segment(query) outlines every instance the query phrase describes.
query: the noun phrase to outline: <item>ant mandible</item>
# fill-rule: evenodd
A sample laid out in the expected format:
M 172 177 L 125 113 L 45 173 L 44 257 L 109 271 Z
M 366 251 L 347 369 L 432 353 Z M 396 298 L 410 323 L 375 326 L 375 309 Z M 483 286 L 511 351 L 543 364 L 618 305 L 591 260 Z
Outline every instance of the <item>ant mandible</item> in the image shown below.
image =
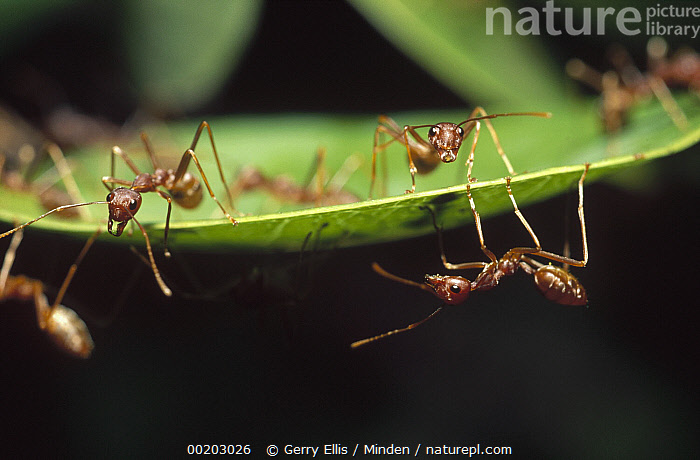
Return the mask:
M 444 250 L 441 230 L 432 211 L 433 224 L 438 235 L 438 241 L 443 265 L 449 270 L 482 269 L 474 281 L 458 276 L 426 275 L 423 284 L 399 277 L 386 271 L 375 262 L 372 267 L 377 273 L 396 282 L 417 287 L 431 293 L 442 300 L 443 304 L 427 317 L 406 327 L 354 342 L 350 346 L 356 348 L 385 337 L 410 330 L 426 322 L 442 310 L 445 305 L 458 305 L 466 302 L 473 291 L 489 290 L 497 286 L 503 277 L 512 275 L 519 269 L 532 276 L 538 289 L 548 300 L 564 305 L 582 306 L 587 304 L 587 295 L 583 286 L 568 270 L 568 265 L 584 267 L 588 260 L 588 252 L 583 204 L 583 185 L 589 166 L 587 162 L 578 183 L 579 200 L 578 211 L 582 237 L 583 260 L 578 260 L 542 250 L 538 238 L 518 208 L 510 187 L 511 177 L 506 177 L 506 186 L 516 214 L 525 227 L 535 243 L 535 247 L 516 247 L 508 251 L 499 259 L 485 247 L 478 214 L 472 205 L 482 250 L 491 262 L 470 262 L 454 264 L 447 261 Z M 540 263 L 527 255 L 540 256 L 553 261 L 563 263 L 562 267 Z
M 91 354 L 94 347 L 94 343 L 86 325 L 74 310 L 60 304 L 71 281 L 78 267 L 100 231 L 95 232 L 87 241 L 66 275 L 53 304 L 49 305 L 47 298 L 44 292 L 44 285 L 41 281 L 21 275 L 14 276 L 8 275 L 14 261 L 17 249 L 23 237 L 23 230 L 14 234 L 5 255 L 0 275 L 0 301 L 13 299 L 34 302 L 38 325 L 59 348 L 70 355 L 81 358 L 88 358 Z
M 455 161 L 460 148 L 464 140 L 473 129 L 475 131 L 471 149 L 466 164 L 468 168 L 467 175 L 467 184 L 474 181 L 471 175 L 474 159 L 474 154 L 481 126 L 480 121 L 484 121 L 491 134 L 497 150 L 510 175 L 516 174 L 501 145 L 490 119 L 508 116 L 532 116 L 546 118 L 550 118 L 552 113 L 542 112 L 522 112 L 491 114 L 487 114 L 482 107 L 476 107 L 471 113 L 467 119 L 457 124 L 449 122 L 420 125 L 407 125 L 402 128 L 391 118 L 383 114 L 378 118 L 379 123 L 375 131 L 372 155 L 372 167 L 369 197 L 372 198 L 376 176 L 376 158 L 378 153 L 385 150 L 391 143 L 398 141 L 406 147 L 412 183 L 411 188 L 405 193 L 414 193 L 416 188 L 415 179 L 415 174 L 426 174 L 432 171 L 441 163 L 450 163 Z M 427 141 L 420 136 L 416 130 L 425 127 L 429 128 Z M 390 135 L 392 139 L 379 145 L 379 137 L 382 132 Z

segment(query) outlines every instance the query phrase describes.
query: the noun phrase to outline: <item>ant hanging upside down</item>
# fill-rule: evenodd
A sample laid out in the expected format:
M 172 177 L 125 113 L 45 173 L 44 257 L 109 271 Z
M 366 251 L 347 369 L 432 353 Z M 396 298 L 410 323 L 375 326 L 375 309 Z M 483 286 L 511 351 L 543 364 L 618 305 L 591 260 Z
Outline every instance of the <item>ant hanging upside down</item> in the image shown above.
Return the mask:
M 79 265 L 97 236 L 99 231 L 92 235 L 85 244 L 66 276 L 53 303 L 49 305 L 46 295 L 44 285 L 41 281 L 21 275 L 9 275 L 18 248 L 23 236 L 21 229 L 14 235 L 6 252 L 0 274 L 0 301 L 11 300 L 33 301 L 35 306 L 37 321 L 39 328 L 44 331 L 57 347 L 75 357 L 88 358 L 91 354 L 94 347 L 94 343 L 86 325 L 74 310 L 60 304 L 71 281 Z
M 388 272 L 375 263 L 371 266 L 377 273 L 396 282 L 417 287 L 431 293 L 444 302 L 428 317 L 406 327 L 354 342 L 350 347 L 355 348 L 391 335 L 412 329 L 424 323 L 441 311 L 445 305 L 458 305 L 466 302 L 472 291 L 489 290 L 497 286 L 503 277 L 512 275 L 520 269 L 533 277 L 537 289 L 549 300 L 564 305 L 582 306 L 587 304 L 586 291 L 582 285 L 568 270 L 568 265 L 584 267 L 588 260 L 588 253 L 583 203 L 583 184 L 590 165 L 587 162 L 578 183 L 579 200 L 578 211 L 582 237 L 583 259 L 579 260 L 542 250 L 538 238 L 518 208 L 510 187 L 511 177 L 506 177 L 506 186 L 516 214 L 534 241 L 536 247 L 517 247 L 510 250 L 499 259 L 485 246 L 479 217 L 469 191 L 470 202 L 480 240 L 482 250 L 491 262 L 470 262 L 454 264 L 447 261 L 444 250 L 441 230 L 432 213 L 433 223 L 437 233 L 442 262 L 445 268 L 452 270 L 474 269 L 478 268 L 482 270 L 473 282 L 460 276 L 426 275 L 423 284 L 399 277 Z M 563 263 L 562 267 L 540 263 L 529 255 L 543 257 L 553 261 Z

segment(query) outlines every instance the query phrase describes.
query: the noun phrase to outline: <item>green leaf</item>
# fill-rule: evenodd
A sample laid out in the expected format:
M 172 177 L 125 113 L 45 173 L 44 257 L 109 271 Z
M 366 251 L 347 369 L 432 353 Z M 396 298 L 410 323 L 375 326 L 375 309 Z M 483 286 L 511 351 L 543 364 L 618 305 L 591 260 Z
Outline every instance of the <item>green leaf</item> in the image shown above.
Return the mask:
M 212 0 L 195 2 L 162 0 L 132 0 L 125 3 L 125 36 L 129 60 L 139 95 L 149 104 L 159 108 L 178 112 L 196 107 L 212 98 L 224 83 L 237 64 L 254 33 L 263 4 L 260 0 Z
M 346 205 L 301 210 L 279 205 L 283 212 L 258 214 L 260 209 L 269 209 L 270 198 L 260 194 L 244 194 L 236 202 L 238 209 L 247 214 L 234 229 L 206 193 L 201 208 L 186 211 L 174 205 L 170 231 L 170 248 L 223 252 L 298 251 L 309 232 L 320 232 L 321 247 L 353 246 L 403 239 L 433 232 L 428 213 L 420 207 L 432 205 L 446 229 L 462 225 L 472 220 L 464 185 L 466 149 L 460 155 L 461 161 L 441 166 L 431 174 L 417 177 L 417 193 L 408 195 L 402 193 L 410 184 L 404 148 L 396 143 L 387 150 L 390 197 Z M 619 169 L 628 168 L 689 148 L 700 140 L 700 109 L 695 98 L 690 96 L 679 101 L 689 118 L 690 127 L 684 132 L 675 127 L 658 103 L 652 102 L 634 112 L 629 126 L 615 138 L 600 134 L 594 103 L 586 111 L 555 113 L 551 119 L 524 117 L 499 118 L 493 121 L 505 150 L 517 171 L 528 171 L 514 177 L 512 184 L 514 194 L 520 206 L 564 192 L 573 186 L 581 173 L 583 162 L 592 162 L 587 183 Z M 376 119 L 367 117 L 298 115 L 281 116 L 238 117 L 210 120 L 226 176 L 231 183 L 241 165 L 255 164 L 270 176 L 285 173 L 301 184 L 308 175 L 317 149 L 321 144 L 328 149 L 327 167 L 332 174 L 349 155 L 358 154 L 366 161 L 352 176 L 344 188 L 364 198 L 369 188 L 371 148 Z M 473 174 L 480 180 L 471 186 L 477 208 L 483 217 L 513 210 L 502 178 L 507 172 L 484 129 L 479 141 Z M 85 200 L 104 200 L 107 191 L 100 181 L 101 176 L 109 174 L 110 146 L 71 154 L 75 176 Z M 147 130 L 163 163 L 174 168 L 198 124 L 193 122 Z M 84 238 L 107 219 L 106 205 L 85 206 L 92 218 L 88 220 L 69 220 L 51 216 L 31 226 Z M 0 218 L 8 223 L 28 221 L 44 212 L 34 195 L 3 188 Z M 166 207 L 165 201 L 154 194 L 146 194 L 138 216 L 156 245 L 162 239 Z M 225 203 L 225 191 L 219 179 L 207 139 L 202 137 L 196 150 L 216 195 Z M 438 120 L 463 120 L 465 113 L 397 113 L 398 124 L 434 122 Z M 148 169 L 148 159 L 136 141 L 125 148 L 144 171 Z M 136 231 L 132 237 L 103 235 L 103 240 L 125 244 L 141 244 L 143 237 Z M 134 178 L 123 164 L 118 164 L 117 177 Z
M 518 35 L 514 28 L 518 18 L 517 7 L 505 6 L 512 20 L 510 33 L 504 33 L 504 15 L 496 12 L 492 20 L 487 17 L 487 10 L 504 7 L 503 2 L 494 1 L 484 2 L 428 1 L 422 0 L 387 0 L 380 2 L 369 0 L 350 0 L 351 4 L 366 17 L 371 24 L 398 48 L 446 86 L 466 100 L 481 104 L 507 101 L 513 110 L 520 111 L 523 104 L 530 107 L 522 110 L 552 110 L 571 101 L 572 97 L 566 90 L 567 82 L 561 69 L 556 67 L 544 49 L 543 43 L 537 35 Z M 492 33 L 488 33 L 487 24 L 493 24 Z M 542 106 L 531 107 L 534 100 Z

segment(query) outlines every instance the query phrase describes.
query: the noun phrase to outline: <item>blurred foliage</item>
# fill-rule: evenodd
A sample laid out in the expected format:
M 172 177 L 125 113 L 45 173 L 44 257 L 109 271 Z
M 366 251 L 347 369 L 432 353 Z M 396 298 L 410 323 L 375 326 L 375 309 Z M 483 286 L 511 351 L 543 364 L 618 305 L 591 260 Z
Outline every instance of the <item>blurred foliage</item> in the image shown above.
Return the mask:
M 260 0 L 210 0 L 206 1 L 130 0 L 125 3 L 125 35 L 127 54 L 139 93 L 144 96 L 144 103 L 163 109 L 167 113 L 177 110 L 182 111 L 190 110 L 211 99 L 223 85 L 238 63 L 254 33 L 263 4 Z
M 194 2 L 179 0 L 124 0 L 117 4 L 89 5 L 107 18 L 101 18 L 101 27 L 109 30 L 115 29 L 120 32 L 119 40 L 123 41 L 125 57 L 128 62 L 134 87 L 142 104 L 154 111 L 167 114 L 180 114 L 200 106 L 215 96 L 235 69 L 254 35 L 264 3 L 260 0 L 203 0 Z M 6 0 L 0 2 L 0 57 L 9 52 L 12 47 L 28 41 L 42 32 L 43 26 L 60 21 L 69 21 L 74 10 L 81 7 L 81 2 L 76 0 L 21 2 Z

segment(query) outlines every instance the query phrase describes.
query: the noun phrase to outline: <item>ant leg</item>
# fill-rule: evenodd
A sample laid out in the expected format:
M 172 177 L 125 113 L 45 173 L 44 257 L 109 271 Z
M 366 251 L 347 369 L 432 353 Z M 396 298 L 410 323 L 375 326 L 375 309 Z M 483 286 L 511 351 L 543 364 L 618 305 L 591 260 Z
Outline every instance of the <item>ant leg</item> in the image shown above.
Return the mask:
M 412 178 L 412 189 L 405 192 L 410 193 L 415 192 L 415 177 L 416 173 L 421 173 L 428 172 L 435 168 L 439 162 L 433 146 L 422 138 L 416 131 L 416 129 L 430 126 L 432 125 L 419 125 L 399 127 L 394 120 L 387 116 L 383 115 L 379 117 L 379 125 L 375 131 L 372 167 L 372 180 L 370 190 L 370 200 L 376 176 L 376 156 L 379 151 L 383 151 L 392 143 L 396 141 L 400 142 L 406 147 L 409 164 L 409 168 Z M 390 135 L 393 139 L 379 145 L 379 136 L 381 132 Z M 384 172 L 384 186 L 386 189 L 386 166 Z M 414 155 L 417 157 L 418 165 L 414 162 Z M 409 133 L 413 139 L 408 138 Z
M 437 225 L 436 216 L 432 208 L 425 206 L 421 206 L 429 211 L 431 215 L 434 228 L 435 228 L 438 238 L 438 242 L 442 263 L 445 268 L 451 270 L 458 270 L 476 268 L 482 269 L 489 263 L 483 262 L 475 262 L 457 263 L 457 264 L 448 262 L 444 250 L 444 242 L 441 227 Z
M 146 133 L 144 131 L 139 135 L 142 141 L 148 154 L 154 171 L 160 168 L 160 166 L 151 143 Z
M 131 186 L 133 182 L 127 180 L 115 178 L 111 176 L 103 176 L 101 180 L 103 184 L 110 192 L 113 191 L 114 187 L 109 187 L 111 186 L 107 184 L 115 184 L 122 185 L 130 187 Z
M 583 184 L 590 166 L 590 163 L 585 163 L 583 172 L 578 182 L 579 200 L 578 209 L 578 213 L 582 237 L 582 245 L 583 259 L 579 260 L 545 251 L 540 250 L 535 252 L 529 252 L 531 254 L 543 257 L 558 262 L 579 267 L 585 267 L 588 260 L 588 250 L 584 212 L 583 201 Z
M 566 64 L 565 69 L 567 75 L 571 78 L 587 85 L 599 93 L 603 93 L 602 74 L 585 63 L 582 60 L 574 58 L 569 60 Z
M 155 277 L 158 284 L 164 294 L 169 297 L 172 296 L 172 291 L 168 287 L 163 280 L 157 267 L 155 262 L 149 238 L 144 228 L 132 214 L 131 217 L 138 226 L 141 232 L 145 239 L 150 265 Z
M 656 97 L 661 102 L 662 106 L 675 125 L 682 131 L 686 130 L 688 126 L 688 121 L 686 116 L 673 97 L 668 87 L 661 78 L 654 76 L 648 76 L 647 81 L 649 86 Z
M 470 133 L 472 129 L 476 128 L 475 134 L 475 138 L 469 158 L 467 162 L 468 170 L 468 182 L 472 182 L 471 172 L 474 159 L 474 150 L 476 146 L 476 139 L 480 130 L 479 120 L 485 121 L 497 150 L 510 175 L 516 174 L 501 145 L 500 141 L 492 124 L 490 119 L 495 118 L 509 116 L 533 116 L 545 118 L 550 118 L 552 113 L 546 112 L 520 112 L 491 114 L 487 114 L 482 107 L 476 107 L 472 112 L 467 120 L 461 122 L 458 126 L 466 123 L 463 138 Z
M 498 260 L 494 253 L 487 248 L 485 244 L 482 230 L 480 217 L 475 207 L 475 204 L 471 192 L 471 184 L 467 182 L 467 193 L 470 204 L 471 210 L 474 218 L 482 252 L 494 263 L 498 263 Z
M 119 156 L 123 160 L 136 176 L 141 175 L 140 171 L 123 150 L 117 146 L 113 146 L 111 154 L 111 175 L 102 177 L 102 182 L 110 192 L 115 188 L 107 184 L 115 184 L 127 186 L 131 186 L 133 181 L 115 178 L 115 164 L 114 160 L 115 156 Z
M 9 273 L 14 262 L 17 250 L 23 238 L 23 231 L 21 230 L 14 235 L 6 252 L 3 262 L 2 268 L 0 271 L 0 297 L 4 293 Z
M 185 173 L 189 164 L 190 158 L 194 159 L 196 165 L 200 172 L 212 198 L 213 198 L 234 226 L 238 223 L 232 218 L 215 197 L 202 170 L 194 153 L 195 148 L 197 144 L 202 131 L 206 127 L 211 143 L 212 149 L 218 168 L 221 180 L 226 190 L 230 206 L 236 211 L 235 207 L 233 203 L 233 199 L 230 188 L 224 176 L 223 171 L 215 145 L 212 131 L 210 126 L 207 121 L 202 121 L 199 126 L 196 132 L 190 147 L 183 155 L 175 175 L 174 183 L 181 179 Z
M 514 212 L 528 232 L 532 238 L 537 250 L 541 250 L 541 246 L 539 240 L 529 224 L 519 209 L 515 200 L 511 187 L 511 181 L 512 179 L 509 175 L 506 179 L 506 186 L 509 196 L 514 208 Z
M 44 147 L 50 156 L 59 174 L 60 179 L 64 183 L 66 190 L 75 202 L 85 202 L 76 183 L 67 161 L 60 148 L 56 143 L 49 142 Z M 85 218 L 89 217 L 89 213 L 80 212 L 81 216 Z M 78 211 L 84 211 L 82 208 Z
M 115 177 L 115 162 L 114 160 L 115 156 L 119 156 L 127 165 L 136 176 L 140 175 L 142 173 L 131 160 L 125 152 L 118 146 L 113 146 L 112 150 L 111 161 L 111 177 Z
M 75 261 L 71 266 L 51 307 L 52 311 L 62 300 L 66 291 L 72 280 L 74 275 L 85 256 L 97 237 L 103 231 L 99 227 L 86 242 Z
M 379 117 L 379 124 L 375 130 L 373 147 L 372 152 L 371 182 L 370 184 L 369 199 L 372 199 L 373 195 L 374 187 L 376 180 L 376 162 L 377 154 L 385 150 L 391 144 L 396 141 L 401 139 L 399 136 L 400 129 L 393 119 L 383 115 Z M 382 195 L 386 196 L 386 188 L 387 176 L 386 161 L 384 158 L 383 163 L 383 171 L 382 184 L 383 188 Z M 380 144 L 379 139 L 380 134 L 388 134 L 391 136 L 391 140 Z M 386 127 L 383 123 L 390 125 Z
M 224 214 L 232 224 L 232 225 L 236 226 L 238 223 L 228 212 L 219 201 L 216 197 L 209 184 L 205 174 L 197 158 L 195 153 L 192 149 L 188 149 L 185 153 L 183 157 L 183 161 L 181 161 L 181 166 L 185 158 L 189 158 L 191 157 L 200 173 L 209 193 L 211 198 L 215 201 Z M 175 183 L 181 176 L 179 173 L 180 169 L 178 169 L 178 173 L 176 176 Z M 224 183 L 226 186 L 228 195 L 231 196 L 231 192 L 228 188 L 228 184 Z
M 474 136 L 471 149 L 466 163 L 465 165 L 468 167 L 467 176 L 467 185 L 476 180 L 471 177 L 474 160 L 475 150 L 477 144 L 480 131 L 480 121 L 475 121 L 472 125 L 465 129 L 465 138 L 471 130 L 475 128 Z
M 341 191 L 352 175 L 356 172 L 363 162 L 363 157 L 358 152 L 346 158 L 342 165 L 330 179 L 326 185 L 326 190 L 333 192 Z
M 322 196 L 324 192 L 325 186 L 325 174 L 326 172 L 325 167 L 326 149 L 323 147 L 319 147 L 317 151 L 316 160 L 316 185 L 315 202 L 315 206 L 320 206 Z
M 513 168 L 500 143 L 499 139 L 493 126 L 491 122 L 488 118 L 484 118 L 484 122 L 488 128 L 497 150 L 508 171 L 511 176 L 516 174 Z M 477 114 L 484 117 L 489 116 L 482 107 L 479 106 L 474 109 L 470 118 Z M 468 177 L 471 178 L 470 174 Z
M 311 189 L 311 182 L 315 181 L 315 185 L 313 195 L 312 195 L 315 206 L 320 206 L 322 197 L 323 197 L 325 186 L 325 163 L 326 151 L 325 147 L 319 146 L 317 150 L 314 162 L 312 162 L 311 167 L 304 182 L 303 188 L 306 192 Z
M 165 257 L 170 257 L 171 253 L 169 252 L 167 244 L 168 240 L 169 226 L 170 219 L 172 207 L 172 201 L 171 196 L 164 192 L 160 190 L 156 189 L 155 192 L 161 197 L 167 201 L 168 205 L 168 211 L 167 211 L 165 227 L 164 232 L 164 238 L 163 242 L 164 248 L 164 253 Z

